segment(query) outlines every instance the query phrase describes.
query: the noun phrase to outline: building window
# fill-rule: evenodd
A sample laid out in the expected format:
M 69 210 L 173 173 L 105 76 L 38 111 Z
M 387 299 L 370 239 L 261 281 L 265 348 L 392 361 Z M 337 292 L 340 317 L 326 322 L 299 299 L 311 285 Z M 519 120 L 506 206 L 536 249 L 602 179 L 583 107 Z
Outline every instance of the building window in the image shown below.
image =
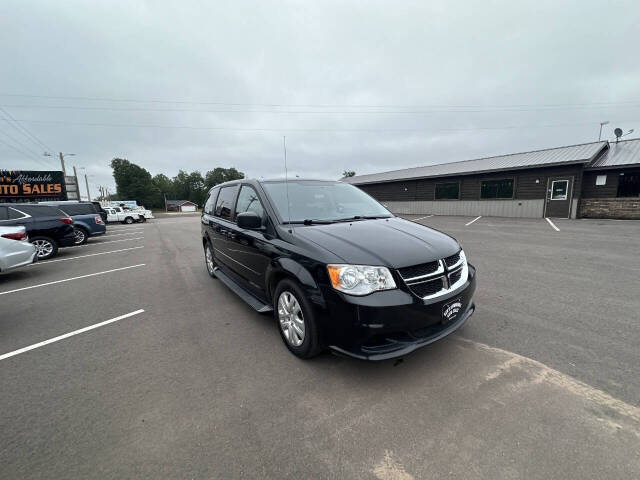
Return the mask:
M 551 200 L 567 200 L 568 196 L 569 180 L 552 180 L 551 196 Z
M 606 185 L 607 175 L 597 175 L 596 178 L 595 185 L 598 186 L 602 186 Z
M 435 200 L 459 199 L 459 194 L 460 186 L 458 182 L 451 182 L 447 183 L 435 183 Z
M 617 197 L 640 197 L 640 174 L 626 174 L 620 176 L 619 179 Z
M 514 179 L 498 179 L 496 180 L 487 180 L 481 182 L 481 199 L 512 199 L 514 195 Z

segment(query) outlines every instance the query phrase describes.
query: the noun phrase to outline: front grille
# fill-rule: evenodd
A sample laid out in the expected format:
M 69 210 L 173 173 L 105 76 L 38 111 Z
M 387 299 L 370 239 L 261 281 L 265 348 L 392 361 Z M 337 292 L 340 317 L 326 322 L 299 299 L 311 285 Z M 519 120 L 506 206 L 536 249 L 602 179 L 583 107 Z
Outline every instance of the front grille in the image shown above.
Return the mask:
M 408 286 L 416 295 L 420 297 L 424 297 L 432 295 L 439 292 L 443 289 L 443 281 L 442 277 L 433 280 L 412 284 Z
M 454 255 L 447 257 L 443 259 L 398 269 L 398 272 L 412 293 L 421 298 L 428 298 L 441 295 L 451 290 L 451 286 L 461 281 L 462 277 L 467 275 L 467 268 L 464 253 L 460 251 Z
M 462 275 L 462 269 L 460 269 L 450 274 L 450 284 L 452 285 L 459 281 Z
M 431 274 L 437 271 L 439 267 L 439 261 L 434 261 L 428 263 L 407 267 L 399 269 L 399 273 L 404 279 L 408 279 L 427 275 Z
M 455 265 L 459 262 L 460 258 L 460 254 L 459 252 L 454 255 L 448 257 L 444 260 L 447 266 L 447 267 L 451 267 Z

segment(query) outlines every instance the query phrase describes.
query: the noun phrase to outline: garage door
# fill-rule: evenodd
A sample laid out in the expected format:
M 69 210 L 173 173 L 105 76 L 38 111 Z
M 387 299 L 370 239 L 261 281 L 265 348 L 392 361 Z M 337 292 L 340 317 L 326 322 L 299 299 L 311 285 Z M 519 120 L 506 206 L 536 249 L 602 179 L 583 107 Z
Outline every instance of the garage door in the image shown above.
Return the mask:
M 196 207 L 193 205 L 185 205 L 181 207 L 181 211 L 184 212 L 194 212 L 196 211 Z

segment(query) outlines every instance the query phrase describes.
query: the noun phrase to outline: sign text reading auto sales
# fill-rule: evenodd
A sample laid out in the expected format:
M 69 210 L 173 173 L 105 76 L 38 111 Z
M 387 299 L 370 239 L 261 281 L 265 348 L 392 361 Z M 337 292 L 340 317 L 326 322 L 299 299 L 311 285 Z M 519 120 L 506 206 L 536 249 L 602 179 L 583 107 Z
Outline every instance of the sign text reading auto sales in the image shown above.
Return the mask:
M 59 171 L 28 171 L 6 170 L 0 170 L 0 198 L 13 198 L 18 199 L 22 198 L 35 199 L 39 197 L 55 197 L 62 200 L 66 199 L 63 174 Z

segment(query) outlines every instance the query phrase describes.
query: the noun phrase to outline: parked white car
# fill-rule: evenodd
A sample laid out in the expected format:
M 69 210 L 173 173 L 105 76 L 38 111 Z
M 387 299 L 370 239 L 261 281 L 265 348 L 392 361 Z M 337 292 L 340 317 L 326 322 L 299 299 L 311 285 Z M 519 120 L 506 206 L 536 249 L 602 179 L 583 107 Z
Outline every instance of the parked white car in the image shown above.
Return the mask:
M 115 222 L 119 222 L 127 224 L 131 224 L 140 220 L 140 215 L 136 212 L 130 211 L 126 211 L 120 207 L 105 207 L 104 209 L 107 213 L 107 222 L 111 223 Z
M 125 211 L 131 211 L 137 213 L 139 216 L 139 222 L 145 223 L 147 219 L 151 219 L 155 218 L 151 210 L 146 209 L 142 206 L 138 206 L 138 207 L 131 209 L 125 209 Z
M 10 226 L 4 227 L 0 226 L 0 273 L 31 264 L 37 260 L 37 253 L 35 245 L 30 243 L 24 226 Z

